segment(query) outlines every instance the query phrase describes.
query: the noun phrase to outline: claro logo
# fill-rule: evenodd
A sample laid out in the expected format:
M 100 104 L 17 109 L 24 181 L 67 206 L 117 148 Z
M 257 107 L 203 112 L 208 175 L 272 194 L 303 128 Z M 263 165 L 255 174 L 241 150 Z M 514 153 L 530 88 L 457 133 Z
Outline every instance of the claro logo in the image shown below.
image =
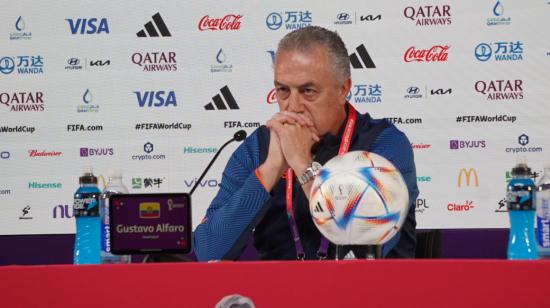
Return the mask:
M 476 169 L 472 168 L 468 169 L 464 168 L 462 168 L 459 172 L 457 180 L 457 186 L 462 188 L 463 178 L 466 186 L 470 186 L 472 185 L 476 187 L 479 187 L 478 175 Z M 473 175 L 473 181 L 472 183 L 471 179 Z

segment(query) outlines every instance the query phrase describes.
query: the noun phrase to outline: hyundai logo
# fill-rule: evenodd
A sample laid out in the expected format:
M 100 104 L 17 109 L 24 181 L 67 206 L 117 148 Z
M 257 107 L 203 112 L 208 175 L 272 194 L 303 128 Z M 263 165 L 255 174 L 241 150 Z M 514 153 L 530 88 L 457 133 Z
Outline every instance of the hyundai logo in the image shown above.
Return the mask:
M 345 21 L 349 20 L 350 16 L 348 13 L 340 13 L 337 15 L 337 19 L 341 21 Z
M 418 94 L 420 91 L 421 90 L 417 87 L 413 86 L 407 89 L 407 93 L 413 95 Z
M 79 59 L 75 58 L 71 58 L 69 59 L 68 59 L 67 63 L 72 66 L 74 66 L 79 65 L 80 61 Z
M 8 159 L 10 156 L 10 152 L 5 151 L 1 151 L 3 152 L 0 152 L 0 158 L 3 159 Z
M 480 61 L 484 62 L 490 59 L 490 58 L 492 54 L 492 49 L 490 45 L 485 43 L 480 43 L 482 44 L 478 44 L 475 49 L 475 57 Z
M 266 23 L 267 27 L 271 30 L 278 30 L 282 25 L 283 21 L 282 16 L 278 13 L 274 12 L 270 14 L 269 14 L 266 19 Z

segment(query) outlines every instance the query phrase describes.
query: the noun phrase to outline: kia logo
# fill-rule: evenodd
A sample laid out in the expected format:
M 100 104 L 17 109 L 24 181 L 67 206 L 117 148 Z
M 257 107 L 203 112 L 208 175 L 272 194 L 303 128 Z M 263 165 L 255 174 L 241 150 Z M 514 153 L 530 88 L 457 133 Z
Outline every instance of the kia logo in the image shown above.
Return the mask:
M 74 66 L 79 65 L 80 61 L 79 59 L 75 58 L 71 58 L 69 59 L 68 59 L 67 63 L 70 65 Z
M 418 87 L 410 87 L 407 89 L 407 93 L 412 95 L 417 94 L 421 91 L 420 90 Z
M 10 152 L 5 151 L 1 151 L 3 152 L 0 152 L 0 158 L 4 159 L 8 159 L 10 156 Z
M 351 16 L 347 13 L 341 13 L 337 15 L 337 19 L 341 21 L 345 21 L 349 19 L 350 17 Z

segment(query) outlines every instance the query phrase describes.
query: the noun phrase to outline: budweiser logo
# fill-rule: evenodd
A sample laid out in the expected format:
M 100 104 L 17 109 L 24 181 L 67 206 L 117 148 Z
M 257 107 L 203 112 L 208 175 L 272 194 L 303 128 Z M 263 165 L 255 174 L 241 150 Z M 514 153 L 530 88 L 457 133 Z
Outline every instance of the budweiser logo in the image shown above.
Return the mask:
M 198 27 L 200 31 L 211 30 L 239 30 L 241 24 L 240 19 L 242 15 L 229 14 L 221 18 L 211 18 L 207 15 L 201 18 Z
M 52 151 L 44 151 L 46 150 L 39 151 L 35 149 L 32 149 L 28 151 L 29 153 L 29 157 L 37 157 L 56 156 L 61 156 L 62 152 Z
M 436 45 L 428 49 L 417 49 L 413 46 L 411 47 L 405 52 L 404 59 L 405 62 L 438 62 L 447 61 L 448 55 L 448 49 L 451 47 L 447 45 L 444 46 L 440 45 Z

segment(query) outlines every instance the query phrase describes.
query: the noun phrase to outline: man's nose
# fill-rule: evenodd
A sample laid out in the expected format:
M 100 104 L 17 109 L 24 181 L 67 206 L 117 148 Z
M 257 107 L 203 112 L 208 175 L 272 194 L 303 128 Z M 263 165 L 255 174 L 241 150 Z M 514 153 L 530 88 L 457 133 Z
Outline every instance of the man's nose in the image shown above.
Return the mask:
M 297 112 L 302 112 L 303 106 L 301 102 L 300 96 L 298 91 L 291 91 L 288 101 L 288 111 L 294 112 L 299 113 Z

